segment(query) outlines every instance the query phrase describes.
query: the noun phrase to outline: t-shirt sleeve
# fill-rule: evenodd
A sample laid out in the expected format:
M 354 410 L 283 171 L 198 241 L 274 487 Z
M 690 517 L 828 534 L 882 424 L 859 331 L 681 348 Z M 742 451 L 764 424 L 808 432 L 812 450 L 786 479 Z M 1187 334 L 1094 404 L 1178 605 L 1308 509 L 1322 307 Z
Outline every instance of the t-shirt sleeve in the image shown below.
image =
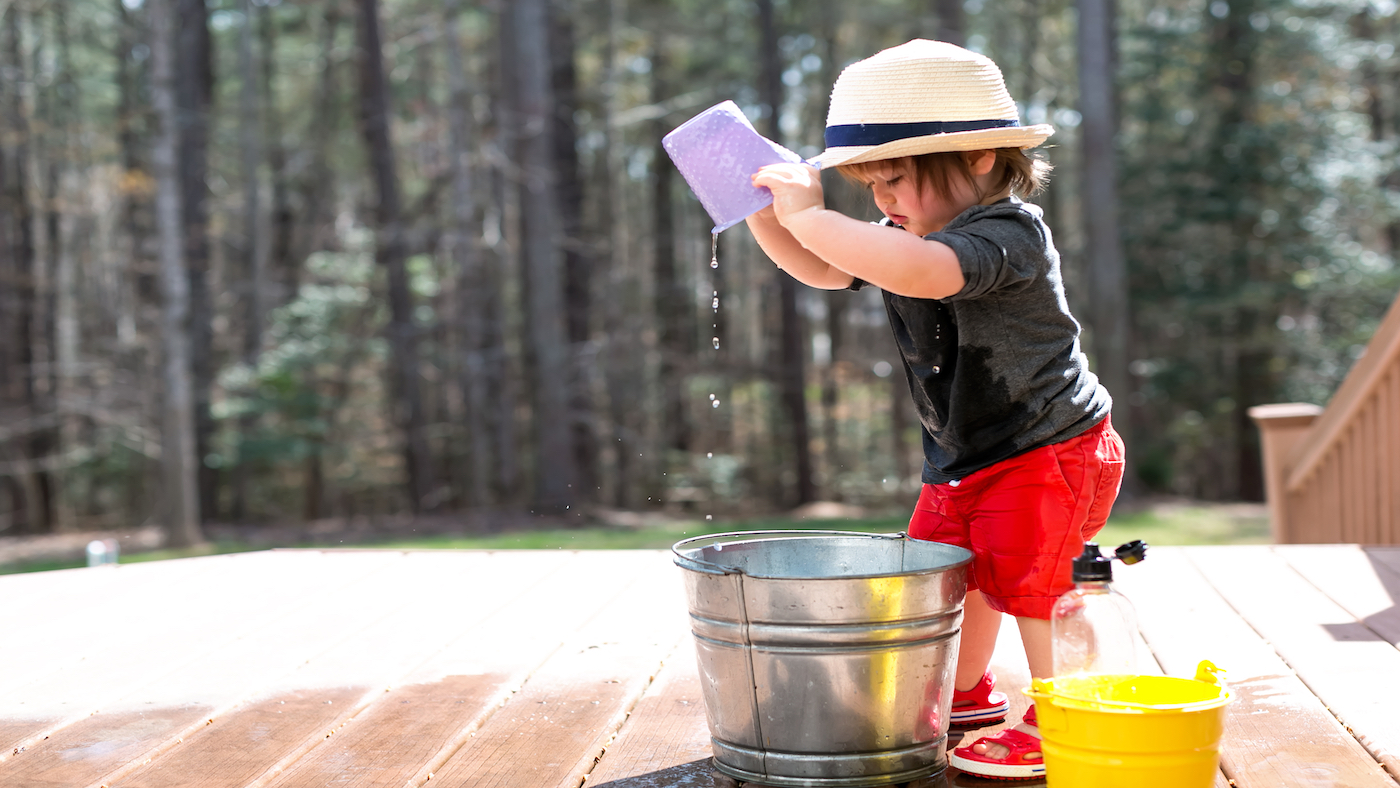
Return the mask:
M 1048 271 L 1047 242 L 1033 216 L 1010 206 L 1000 206 L 955 229 L 928 234 L 925 238 L 943 243 L 951 248 L 958 257 L 965 280 L 962 290 L 944 300 L 976 299 L 993 292 L 1023 285 Z

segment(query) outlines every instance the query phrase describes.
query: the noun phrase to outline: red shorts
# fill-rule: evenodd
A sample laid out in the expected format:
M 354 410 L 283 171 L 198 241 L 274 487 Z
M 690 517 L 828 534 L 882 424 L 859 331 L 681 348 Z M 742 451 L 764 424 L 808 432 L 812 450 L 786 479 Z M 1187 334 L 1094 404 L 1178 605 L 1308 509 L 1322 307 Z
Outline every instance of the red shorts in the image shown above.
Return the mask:
M 968 589 L 979 589 L 992 609 L 1016 615 L 1048 620 L 1055 600 L 1072 587 L 1071 561 L 1082 552 L 1083 544 L 1105 524 L 1118 492 L 1124 470 L 1124 445 L 1107 418 L 1085 433 L 1065 441 L 1016 455 L 958 481 L 935 485 L 925 484 L 908 528 L 909 537 L 963 546 L 973 552 Z

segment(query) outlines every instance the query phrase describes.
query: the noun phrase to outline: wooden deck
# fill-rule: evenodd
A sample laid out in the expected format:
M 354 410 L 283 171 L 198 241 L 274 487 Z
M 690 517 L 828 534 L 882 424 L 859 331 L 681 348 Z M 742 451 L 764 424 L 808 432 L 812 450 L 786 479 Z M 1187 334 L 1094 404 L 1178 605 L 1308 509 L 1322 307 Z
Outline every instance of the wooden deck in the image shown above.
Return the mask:
M 0 577 L 6 619 L 0 646 L 0 784 L 8 788 L 386 786 L 457 786 L 514 788 L 710 786 L 709 745 L 679 571 L 660 551 L 397 552 L 304 550 L 268 552 Z M 1136 603 L 1146 641 L 1166 674 L 1189 676 L 1203 657 L 1227 669 L 1238 700 L 1229 709 L 1218 787 L 1396 786 L 1400 760 L 1400 549 L 1329 546 L 1155 548 L 1145 563 L 1118 571 L 1120 586 Z M 1004 689 L 1027 681 L 1013 626 L 1005 626 L 995 662 Z M 947 785 L 1005 785 L 949 773 Z M 1013 694 L 1017 717 L 1027 700 Z

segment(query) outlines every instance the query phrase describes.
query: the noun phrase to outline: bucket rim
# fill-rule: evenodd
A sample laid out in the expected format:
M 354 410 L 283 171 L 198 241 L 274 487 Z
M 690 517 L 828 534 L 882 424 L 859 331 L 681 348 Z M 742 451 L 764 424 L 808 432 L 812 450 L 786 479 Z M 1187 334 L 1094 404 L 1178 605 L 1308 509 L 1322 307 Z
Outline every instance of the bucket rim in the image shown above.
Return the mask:
M 706 574 L 721 575 L 736 574 L 758 579 L 795 580 L 827 580 L 840 581 L 940 573 L 968 565 L 974 559 L 971 551 L 956 545 L 937 543 L 947 548 L 965 553 L 957 560 L 936 568 L 832 576 L 828 575 L 777 575 L 753 573 L 740 568 L 701 560 L 684 555 L 681 551 L 701 542 L 716 543 L 726 539 L 736 542 L 743 541 L 777 540 L 785 538 L 807 538 L 850 537 L 887 540 L 914 541 L 906 532 L 884 533 L 813 529 L 809 530 L 786 529 L 735 531 L 697 536 L 678 541 L 671 547 L 674 563 L 682 568 Z
M 1023 688 L 1022 693 L 1035 700 L 1046 700 L 1063 708 L 1114 713 L 1180 713 L 1204 711 L 1228 705 L 1233 699 L 1233 692 L 1225 686 L 1188 678 L 1142 674 L 1147 678 L 1196 683 L 1216 689 L 1217 697 L 1179 703 L 1156 704 L 1114 700 L 1105 700 L 1059 693 L 1047 688 L 1039 680 L 1030 687 Z

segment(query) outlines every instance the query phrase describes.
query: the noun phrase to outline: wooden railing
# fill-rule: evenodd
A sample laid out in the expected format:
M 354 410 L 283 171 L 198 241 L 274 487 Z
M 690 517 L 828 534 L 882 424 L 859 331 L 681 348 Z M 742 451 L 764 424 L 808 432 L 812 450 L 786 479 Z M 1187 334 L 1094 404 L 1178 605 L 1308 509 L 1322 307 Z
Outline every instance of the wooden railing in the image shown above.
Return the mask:
M 1296 403 L 1256 406 L 1248 411 L 1261 430 L 1266 487 L 1273 538 L 1276 543 L 1333 543 L 1400 544 L 1400 298 L 1396 299 L 1368 346 L 1325 409 L 1313 405 Z

